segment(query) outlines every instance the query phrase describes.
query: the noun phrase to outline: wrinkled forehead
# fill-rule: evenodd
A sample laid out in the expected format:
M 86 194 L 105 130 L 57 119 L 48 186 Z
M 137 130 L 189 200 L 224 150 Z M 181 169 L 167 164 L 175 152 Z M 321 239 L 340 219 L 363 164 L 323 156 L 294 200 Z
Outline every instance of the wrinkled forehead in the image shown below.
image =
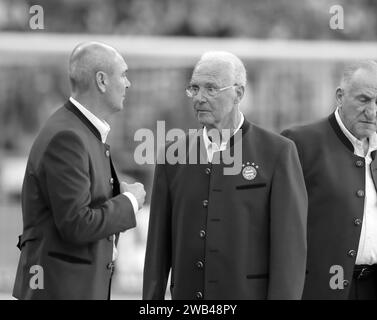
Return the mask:
M 232 68 L 230 64 L 225 62 L 219 61 L 205 61 L 199 63 L 195 68 L 193 72 L 191 80 L 191 84 L 200 84 L 198 85 L 211 84 L 219 86 L 231 85 L 234 80 L 233 78 L 234 76 L 232 72 Z
M 377 94 L 377 69 L 373 70 L 359 69 L 361 70 L 357 70 L 350 81 L 349 90 L 352 93 L 360 92 L 372 94 Z

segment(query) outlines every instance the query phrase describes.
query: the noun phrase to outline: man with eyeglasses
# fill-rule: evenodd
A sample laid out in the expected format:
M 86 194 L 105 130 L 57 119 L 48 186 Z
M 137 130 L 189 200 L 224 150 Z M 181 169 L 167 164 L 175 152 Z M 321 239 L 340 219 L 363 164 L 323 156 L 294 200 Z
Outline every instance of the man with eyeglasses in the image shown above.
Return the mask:
M 311 124 L 300 126 L 284 131 L 283 135 L 290 138 L 296 143 L 304 174 L 309 197 L 308 220 L 308 272 L 303 295 L 303 299 L 349 299 L 354 300 L 377 299 L 377 161 L 376 157 L 377 145 L 377 105 L 377 62 L 367 60 L 350 64 L 345 68 L 341 82 L 335 94 L 337 108 L 330 116 Z
M 169 273 L 171 269 L 171 293 L 173 299 L 300 299 L 304 284 L 306 260 L 306 228 L 307 198 L 304 181 L 294 143 L 285 138 L 267 131 L 247 121 L 238 108 L 244 94 L 246 83 L 246 70 L 239 58 L 228 52 L 206 52 L 195 66 L 186 94 L 192 99 L 196 117 L 203 128 L 195 134 L 179 141 L 188 151 L 188 158 L 194 153 L 201 161 L 196 163 L 156 164 L 144 272 L 143 299 L 164 299 Z M 225 174 L 225 155 L 229 151 L 242 162 L 242 168 L 235 174 Z

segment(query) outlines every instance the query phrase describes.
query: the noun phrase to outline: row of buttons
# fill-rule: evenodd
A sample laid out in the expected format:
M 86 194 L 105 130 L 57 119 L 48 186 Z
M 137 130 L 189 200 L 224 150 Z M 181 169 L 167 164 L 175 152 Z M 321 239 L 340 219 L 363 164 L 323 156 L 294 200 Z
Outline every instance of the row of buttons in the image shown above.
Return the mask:
M 357 252 L 354 250 L 352 249 L 348 251 L 347 255 L 350 257 L 354 258 L 356 256 Z M 356 226 L 360 226 L 362 224 L 362 220 L 358 218 L 354 219 L 354 225 Z M 349 281 L 347 280 L 343 280 L 343 284 L 345 288 L 346 287 L 349 285 Z M 359 160 L 356 164 L 358 167 L 363 166 L 363 162 Z M 358 166 L 358 162 L 360 162 L 359 164 Z M 361 191 L 363 190 L 360 190 L 357 192 Z M 360 164 L 361 162 L 361 166 Z M 361 192 L 360 193 L 361 195 Z M 359 197 L 359 194 L 358 195 Z
M 352 258 L 354 258 L 357 254 L 356 250 L 351 249 L 351 250 L 348 251 L 347 255 Z M 362 224 L 362 220 L 358 218 L 355 218 L 354 220 L 354 224 L 355 226 L 359 226 Z M 357 161 L 356 162 L 356 166 L 359 167 L 363 167 L 364 164 L 363 161 L 359 160 Z M 345 287 L 349 286 L 350 283 L 347 279 L 343 280 L 343 286 Z M 364 191 L 362 190 L 358 190 L 357 195 L 357 196 L 362 197 L 364 196 Z
M 199 300 L 203 299 L 203 294 L 201 291 L 197 291 L 195 294 L 195 298 Z M 202 260 L 201 262 L 200 260 L 196 262 L 196 266 L 198 269 L 202 269 L 204 268 L 204 264 Z M 206 236 L 206 231 L 204 230 L 200 230 L 199 234 L 200 238 L 204 239 Z M 207 208 L 208 206 L 208 200 L 203 200 L 202 204 L 204 208 Z M 211 168 L 207 167 L 204 172 L 208 175 L 212 174 L 211 173 Z
M 364 168 L 364 162 L 361 160 L 357 160 L 355 163 L 356 167 L 362 168 L 363 166 Z M 357 196 L 361 198 L 365 196 L 365 194 L 364 190 L 361 189 L 357 191 L 356 194 Z
M 106 148 L 105 155 L 108 159 L 110 156 L 110 151 L 107 149 Z M 111 183 L 111 188 L 113 189 L 114 180 L 115 179 L 111 178 L 109 180 L 110 185 Z
M 112 274 L 114 271 L 115 266 L 114 262 L 111 262 L 107 264 L 107 269 L 111 271 Z M 110 151 L 107 149 L 106 148 L 105 155 L 108 159 L 110 156 Z M 114 179 L 111 177 L 109 180 L 109 182 L 113 188 Z M 113 240 L 113 235 L 111 235 L 107 237 L 107 240 L 112 242 Z

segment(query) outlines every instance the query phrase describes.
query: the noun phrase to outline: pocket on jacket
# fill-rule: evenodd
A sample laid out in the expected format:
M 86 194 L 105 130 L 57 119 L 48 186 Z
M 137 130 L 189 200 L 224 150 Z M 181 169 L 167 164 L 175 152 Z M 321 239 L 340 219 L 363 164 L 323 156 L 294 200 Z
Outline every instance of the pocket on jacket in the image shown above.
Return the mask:
M 245 276 L 247 277 L 245 278 L 250 279 L 267 279 L 269 278 L 269 274 L 250 274 Z
M 267 184 L 265 183 L 256 183 L 254 184 L 248 184 L 240 185 L 236 186 L 236 189 L 239 190 L 250 189 L 261 188 L 266 187 Z
M 38 240 L 40 238 L 33 232 L 28 231 L 26 232 L 25 232 L 21 235 L 18 236 L 18 242 L 16 246 L 20 249 L 18 250 L 20 250 L 24 247 L 27 242 Z
M 65 254 L 57 252 L 48 252 L 48 256 L 54 258 L 61 260 L 65 262 L 76 264 L 91 264 L 91 261 L 78 257 Z

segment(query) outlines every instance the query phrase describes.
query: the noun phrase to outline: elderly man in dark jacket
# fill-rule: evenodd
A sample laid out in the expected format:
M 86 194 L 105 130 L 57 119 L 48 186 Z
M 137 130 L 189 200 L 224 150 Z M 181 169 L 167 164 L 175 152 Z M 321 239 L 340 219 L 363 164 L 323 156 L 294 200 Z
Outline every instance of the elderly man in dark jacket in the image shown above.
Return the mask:
M 247 121 L 239 110 L 239 104 L 243 96 L 246 83 L 246 71 L 241 61 L 234 55 L 224 52 L 205 53 L 195 67 L 187 95 L 193 99 L 195 114 L 203 129 L 180 140 L 177 149 L 187 151 L 186 163 L 158 163 L 155 172 L 144 273 L 143 299 L 164 299 L 170 269 L 171 273 L 171 293 L 173 299 L 300 299 L 304 284 L 306 260 L 306 235 L 307 195 L 296 149 L 293 143 L 285 138 L 267 131 Z M 229 150 L 240 163 L 240 169 L 232 174 L 226 174 L 225 155 Z M 193 153 L 199 160 L 195 163 L 191 162 Z
M 377 197 L 376 193 L 377 173 L 377 161 L 375 154 L 377 147 L 376 121 L 377 103 L 377 63 L 373 61 L 362 61 L 346 66 L 341 84 L 336 90 L 337 109 L 327 118 L 312 124 L 301 126 L 287 130 L 282 134 L 292 139 L 296 143 L 302 166 L 309 198 L 308 221 L 308 272 L 303 295 L 303 299 L 377 299 Z

